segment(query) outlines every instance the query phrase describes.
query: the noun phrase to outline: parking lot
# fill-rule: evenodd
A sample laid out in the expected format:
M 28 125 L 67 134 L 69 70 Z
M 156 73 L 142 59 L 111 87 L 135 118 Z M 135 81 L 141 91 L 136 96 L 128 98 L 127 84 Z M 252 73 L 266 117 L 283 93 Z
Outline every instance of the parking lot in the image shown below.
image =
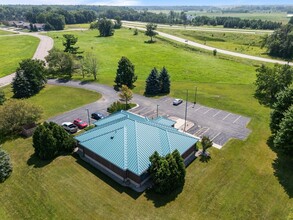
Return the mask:
M 250 120 L 250 118 L 225 111 L 208 107 L 201 105 L 188 102 L 187 105 L 187 123 L 190 123 L 190 126 L 186 126 L 186 132 L 187 132 L 200 138 L 205 135 L 209 137 L 214 143 L 216 148 L 221 148 L 229 139 L 233 138 L 243 140 L 247 138 L 251 131 L 246 127 Z M 118 100 L 117 92 L 113 90 L 113 88 L 103 85 L 91 84 L 82 84 L 78 82 L 61 82 L 50 80 L 50 84 L 78 87 L 93 90 L 101 93 L 104 96 L 98 101 L 81 107 L 49 119 L 49 121 L 53 121 L 59 124 L 67 121 L 71 123 L 74 119 L 79 118 L 86 122 L 90 121 L 92 124 L 95 120 L 88 117 L 88 113 L 99 112 L 105 115 L 108 115 L 106 109 L 113 102 Z M 133 98 L 131 102 L 138 104 L 138 107 L 130 110 L 131 112 L 150 118 L 154 118 L 158 116 L 173 117 L 180 119 L 185 119 L 186 101 L 175 107 L 173 103 L 174 98 L 166 96 L 159 99 L 148 98 L 140 95 L 134 94 Z M 185 126 L 181 127 L 183 131 Z
M 221 148 L 229 139 L 234 138 L 242 140 L 246 139 L 250 132 L 246 127 L 250 120 L 250 118 L 217 109 L 210 108 L 205 106 L 188 102 L 187 105 L 187 120 L 195 124 L 193 125 L 187 132 L 198 137 L 207 136 L 216 144 L 218 148 Z M 161 116 L 170 117 L 175 116 L 179 118 L 185 118 L 186 101 L 177 106 L 173 106 L 172 102 L 173 98 L 168 97 L 164 97 L 157 101 L 158 109 L 158 115 Z M 144 116 L 151 118 L 155 118 L 157 115 L 157 106 L 140 106 L 136 108 L 129 111 Z

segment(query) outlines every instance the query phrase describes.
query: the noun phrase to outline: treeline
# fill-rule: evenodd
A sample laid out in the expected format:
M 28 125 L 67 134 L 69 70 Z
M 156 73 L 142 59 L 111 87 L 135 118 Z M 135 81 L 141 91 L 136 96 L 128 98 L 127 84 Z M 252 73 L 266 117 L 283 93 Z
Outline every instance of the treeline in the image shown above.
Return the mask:
M 117 19 L 117 17 L 123 20 L 167 24 L 175 24 L 194 25 L 198 26 L 205 25 L 222 25 L 226 28 L 240 28 L 263 29 L 271 29 L 273 30 L 281 27 L 281 23 L 269 21 L 241 19 L 236 17 L 218 17 L 196 16 L 188 15 L 185 11 L 177 12 L 172 10 L 168 13 L 154 13 L 147 10 L 137 11 L 131 8 L 123 7 L 95 6 L 25 6 L 21 8 L 18 6 L 0 6 L 0 20 L 15 20 L 15 19 L 28 21 L 32 23 L 46 23 L 46 30 L 62 30 L 65 24 L 88 23 L 93 21 L 97 18 L 101 18 L 106 17 L 110 19 Z
M 254 29 L 273 30 L 282 27 L 282 23 L 265 20 L 265 21 L 258 19 L 259 20 L 253 19 L 252 20 L 246 19 L 242 19 L 235 17 L 212 17 L 202 16 L 198 16 L 194 18 L 193 17 L 192 24 L 195 25 L 199 26 L 204 25 L 212 25 L 214 26 L 219 25 L 223 25 L 224 28 L 241 28 L 239 29 L 246 28 Z

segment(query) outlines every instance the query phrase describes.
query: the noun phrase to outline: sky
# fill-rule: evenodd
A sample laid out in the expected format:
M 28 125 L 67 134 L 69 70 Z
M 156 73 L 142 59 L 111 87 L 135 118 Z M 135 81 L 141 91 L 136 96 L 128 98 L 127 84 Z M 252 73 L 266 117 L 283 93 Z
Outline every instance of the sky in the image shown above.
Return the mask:
M 55 5 L 53 4 L 60 5 L 106 5 L 129 6 L 173 6 L 175 5 L 180 6 L 185 5 L 183 6 L 195 5 L 200 6 L 205 5 L 203 6 L 213 5 L 217 6 L 226 5 L 274 5 L 281 5 L 288 4 L 293 5 L 293 0 L 234 0 L 182 0 L 184 1 L 176 0 L 119 0 L 0 0 L 0 5 L 2 4 L 6 5 L 9 4 L 42 5 L 40 4 L 51 5 Z

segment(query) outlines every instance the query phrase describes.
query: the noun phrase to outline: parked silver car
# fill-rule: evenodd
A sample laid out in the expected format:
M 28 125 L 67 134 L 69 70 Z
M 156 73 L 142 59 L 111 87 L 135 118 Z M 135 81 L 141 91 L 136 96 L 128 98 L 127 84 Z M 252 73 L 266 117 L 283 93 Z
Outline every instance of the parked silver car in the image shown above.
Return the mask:
M 70 122 L 64 122 L 63 124 L 62 122 L 62 127 L 67 131 L 71 133 L 73 133 L 77 132 L 78 128 L 77 126 Z
M 173 101 L 173 105 L 178 105 L 182 103 L 184 101 L 181 99 L 176 99 Z

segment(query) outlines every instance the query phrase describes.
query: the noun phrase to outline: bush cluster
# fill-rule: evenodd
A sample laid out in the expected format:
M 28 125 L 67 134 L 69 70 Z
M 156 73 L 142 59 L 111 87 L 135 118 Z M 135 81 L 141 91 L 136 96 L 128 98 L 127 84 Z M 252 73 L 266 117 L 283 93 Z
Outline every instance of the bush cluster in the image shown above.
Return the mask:
M 76 143 L 73 137 L 69 134 L 60 126 L 53 122 L 48 122 L 50 123 L 45 122 L 45 123 L 37 127 L 37 128 L 34 133 L 33 138 L 33 146 L 35 150 L 35 154 L 41 159 L 45 160 L 52 159 L 64 152 L 72 152 L 76 145 Z

